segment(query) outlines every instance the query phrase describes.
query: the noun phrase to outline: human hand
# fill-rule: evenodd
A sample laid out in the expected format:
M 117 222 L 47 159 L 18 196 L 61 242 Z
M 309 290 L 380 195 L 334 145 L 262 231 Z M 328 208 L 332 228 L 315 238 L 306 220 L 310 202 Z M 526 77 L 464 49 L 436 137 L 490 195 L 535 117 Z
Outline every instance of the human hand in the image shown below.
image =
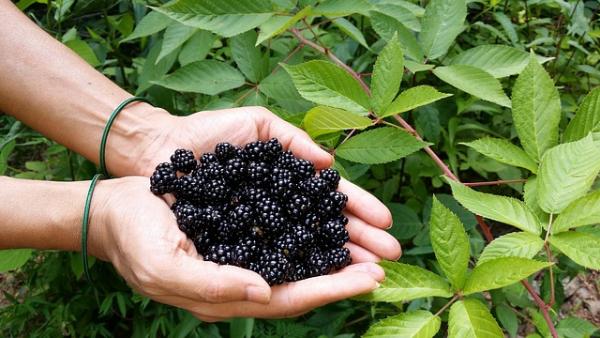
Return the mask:
M 89 248 L 90 253 L 102 259 L 111 261 L 130 286 L 142 294 L 160 302 L 186 309 L 204 321 L 216 321 L 236 317 L 259 317 L 268 318 L 296 316 L 321 305 L 372 291 L 384 277 L 383 269 L 372 263 L 354 264 L 331 275 L 317 277 L 270 288 L 260 275 L 241 268 L 204 261 L 199 257 L 193 244 L 178 228 L 175 218 L 165 200 L 152 194 L 149 190 L 148 178 L 140 177 L 128 177 L 99 182 L 94 194 L 90 216 Z
M 333 159 L 331 155 L 316 145 L 305 132 L 285 121 L 263 107 L 243 107 L 238 108 L 201 112 L 184 117 L 173 117 L 159 124 L 161 129 L 150 145 L 145 147 L 141 160 L 135 160 L 139 165 L 136 175 L 150 176 L 158 163 L 167 161 L 174 150 L 178 148 L 192 149 L 197 157 L 203 153 L 213 151 L 217 143 L 226 141 L 235 145 L 243 145 L 258 139 L 267 140 L 274 137 L 279 139 L 285 149 L 290 150 L 297 156 L 313 162 L 318 170 L 331 166 Z M 376 262 L 382 258 L 396 260 L 401 256 L 401 248 L 395 238 L 383 230 L 392 224 L 391 214 L 383 204 L 370 194 L 352 183 L 342 179 L 338 190 L 348 195 L 348 203 L 345 213 L 349 220 L 347 227 L 351 241 L 346 245 L 351 251 L 353 262 Z

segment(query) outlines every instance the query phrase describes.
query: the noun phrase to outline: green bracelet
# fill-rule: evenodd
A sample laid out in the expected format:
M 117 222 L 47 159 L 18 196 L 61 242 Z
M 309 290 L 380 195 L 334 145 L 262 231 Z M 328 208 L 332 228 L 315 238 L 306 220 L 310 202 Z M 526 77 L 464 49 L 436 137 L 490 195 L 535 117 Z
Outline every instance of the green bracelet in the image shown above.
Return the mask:
M 90 282 L 92 281 L 90 276 L 88 260 L 87 249 L 87 242 L 89 223 L 89 217 L 91 202 L 95 186 L 98 180 L 104 176 L 101 174 L 96 174 L 91 180 L 85 203 L 84 212 L 82 221 L 81 244 L 81 249 L 83 265 L 84 272 L 87 280 Z
M 138 101 L 150 103 L 147 99 L 140 97 L 130 97 L 122 102 L 113 110 L 108 119 L 103 132 L 100 145 L 99 156 L 99 160 L 100 172 L 106 177 L 111 177 L 106 168 L 105 155 L 105 151 L 108 135 L 111 127 L 115 119 L 120 112 L 129 104 L 133 102 Z

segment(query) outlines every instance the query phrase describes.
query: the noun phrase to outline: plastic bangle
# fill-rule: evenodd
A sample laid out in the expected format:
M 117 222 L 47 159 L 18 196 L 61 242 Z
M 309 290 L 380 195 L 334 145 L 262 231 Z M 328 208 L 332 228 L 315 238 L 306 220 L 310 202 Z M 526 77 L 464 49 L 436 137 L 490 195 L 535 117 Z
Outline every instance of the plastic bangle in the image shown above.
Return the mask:
M 91 202 L 93 194 L 96 184 L 99 179 L 103 178 L 103 174 L 96 174 L 91 180 L 86 199 L 85 204 L 83 217 L 82 221 L 81 244 L 81 250 L 83 266 L 83 269 L 87 280 L 91 282 L 91 278 L 89 270 L 88 258 L 87 251 L 87 242 L 89 223 L 89 217 Z
M 103 132 L 100 145 L 99 156 L 99 160 L 100 172 L 106 177 L 110 177 L 106 167 L 105 155 L 105 151 L 108 135 L 111 127 L 115 119 L 120 112 L 129 104 L 136 101 L 150 103 L 147 99 L 140 97 L 130 97 L 122 102 L 113 110 L 108 119 Z

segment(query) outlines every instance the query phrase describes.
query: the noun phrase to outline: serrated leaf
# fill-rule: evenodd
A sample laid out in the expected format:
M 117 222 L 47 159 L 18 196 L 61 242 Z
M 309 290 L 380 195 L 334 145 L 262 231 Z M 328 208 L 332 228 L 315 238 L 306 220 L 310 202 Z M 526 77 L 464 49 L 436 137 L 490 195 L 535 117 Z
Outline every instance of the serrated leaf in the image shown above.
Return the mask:
M 332 20 L 333 24 L 339 28 L 343 32 L 369 50 L 370 48 L 365 39 L 361 31 L 352 23 L 348 20 L 344 18 L 337 18 Z
M 174 90 L 179 91 L 200 93 L 210 95 L 216 95 L 224 91 L 239 87 L 245 83 L 243 75 L 236 69 L 222 62 L 214 60 L 202 60 L 187 65 L 166 76 L 161 80 L 152 82 L 158 85 Z
M 552 265 L 552 263 L 544 262 L 518 257 L 502 257 L 489 260 L 476 266 L 467 280 L 464 287 L 463 291 L 466 295 L 478 292 L 495 289 L 510 285 L 517 282 L 546 267 Z
M 325 0 L 315 8 L 315 13 L 329 17 L 337 17 L 348 16 L 355 13 L 359 13 L 368 16 L 369 12 L 372 8 L 371 4 L 365 0 L 355 0 L 351 1 L 343 0 Z
M 0 273 L 8 271 L 17 269 L 24 265 L 28 261 L 31 256 L 33 251 L 30 249 L 13 249 L 9 250 L 0 250 Z
M 231 37 L 257 27 L 266 21 L 274 14 L 274 10 L 270 1 L 239 0 L 231 1 L 191 0 L 178 0 L 164 5 L 160 7 L 153 7 L 153 9 L 164 14 L 177 21 L 189 26 L 211 31 L 224 37 Z
M 129 41 L 143 37 L 149 36 L 165 29 L 173 21 L 167 16 L 161 13 L 154 11 L 152 11 L 143 17 L 137 25 L 132 33 L 128 36 L 120 41 L 120 43 Z
M 66 42 L 64 44 L 76 53 L 89 64 L 93 67 L 97 67 L 101 64 L 96 55 L 94 51 L 89 45 L 89 44 L 82 40 L 78 39 L 74 39 Z
M 265 22 L 259 27 L 259 34 L 255 44 L 257 46 L 264 41 L 269 39 L 282 33 L 294 25 L 300 20 L 304 18 L 312 13 L 312 7 L 308 6 L 292 16 L 274 16 L 269 19 Z
M 459 290 L 463 287 L 466 277 L 470 254 L 469 238 L 465 231 L 462 223 L 459 218 L 441 203 L 440 203 L 434 195 L 433 199 L 430 222 L 430 238 L 435 255 L 442 270 L 450 282 L 453 286 L 455 290 Z
M 428 144 L 418 140 L 410 134 L 404 131 L 391 127 L 382 127 L 364 132 L 351 138 L 336 149 L 336 155 L 343 158 L 354 162 L 371 164 L 384 163 L 394 161 L 409 155 L 414 152 L 426 146 Z
M 303 122 L 305 129 L 311 137 L 315 137 L 326 134 L 342 130 L 353 129 L 357 129 L 361 130 L 371 125 L 372 122 L 369 118 L 355 114 L 351 112 L 326 106 L 317 106 L 308 111 L 305 116 Z
M 600 190 L 597 190 L 570 203 L 558 216 L 555 220 L 552 226 L 552 233 L 554 234 L 566 231 L 572 228 L 600 223 Z
M 433 87 L 426 85 L 419 85 L 421 86 L 412 87 L 402 92 L 398 96 L 387 108 L 383 114 L 378 114 L 378 116 L 382 118 L 394 115 L 411 110 L 434 102 L 453 95 L 451 94 L 443 93 L 438 91 Z
M 271 74 L 261 81 L 258 87 L 260 92 L 272 99 L 280 106 L 287 111 L 291 113 L 303 113 L 315 105 L 314 104 L 304 99 L 298 92 L 295 87 L 289 74 L 284 71 L 278 71 Z
M 453 304 L 450 309 L 448 327 L 448 338 L 504 338 L 504 334 L 494 318 L 489 311 L 486 305 L 475 299 L 464 299 Z
M 205 59 L 213 44 L 217 36 L 208 31 L 200 30 L 193 35 L 184 45 L 179 53 L 178 58 L 179 63 L 184 66 L 193 62 L 198 61 Z
M 388 317 L 372 325 L 362 337 L 367 338 L 401 337 L 404 338 L 432 338 L 439 330 L 441 323 L 441 319 L 427 311 L 419 310 L 407 312 L 394 316 Z
M 516 338 L 519 327 L 519 321 L 516 314 L 509 306 L 504 304 L 499 304 L 501 305 L 496 306 L 495 313 L 496 311 L 496 317 L 502 326 L 507 332 L 510 338 Z
M 411 31 L 406 28 L 403 24 L 392 17 L 378 12 L 371 12 L 371 24 L 376 33 L 383 39 L 387 41 L 390 41 L 396 33 L 401 44 L 404 54 L 409 57 L 418 62 L 423 62 L 423 52 L 414 35 Z
M 452 59 L 450 64 L 456 64 L 467 65 L 479 68 L 489 73 L 496 78 L 501 78 L 520 73 L 527 65 L 529 61 L 529 53 L 516 48 L 504 45 L 481 45 L 467 50 L 461 53 Z M 553 59 L 548 57 L 536 56 L 541 64 Z
M 566 317 L 560 321 L 556 327 L 558 333 L 566 338 L 578 338 L 585 337 L 589 338 L 598 330 L 597 326 L 584 319 L 575 317 Z
M 136 96 L 151 87 L 153 81 L 161 79 L 169 70 L 173 65 L 177 59 L 177 54 L 178 50 L 173 51 L 173 52 L 158 63 L 154 63 L 160 52 L 162 44 L 162 41 L 157 41 L 151 48 L 147 56 L 143 66 L 142 71 L 138 79 L 138 88 L 136 91 Z
M 464 65 L 450 65 L 452 66 L 440 67 L 433 69 L 434 74 L 443 81 L 465 92 L 484 100 L 498 104 L 505 107 L 511 107 L 511 102 L 504 92 L 499 81 L 490 74 L 481 69 L 475 67 Z
M 376 289 L 369 294 L 357 297 L 356 299 L 379 302 L 397 302 L 427 297 L 451 297 L 452 293 L 448 284 L 443 278 L 434 273 L 419 267 L 402 263 L 385 261 L 379 263 L 385 271 L 386 277 L 381 283 L 380 287 Z
M 452 180 L 447 180 L 451 186 L 454 196 L 465 208 L 474 213 L 493 220 L 514 226 L 524 231 L 530 232 L 537 235 L 541 234 L 541 227 L 537 218 L 525 204 L 521 201 L 510 197 L 502 196 L 479 192 Z
M 413 31 L 420 32 L 421 30 L 421 25 L 419 20 L 415 14 L 410 10 L 404 6 L 400 3 L 396 3 L 392 1 L 380 1 L 375 4 L 375 11 L 379 12 L 392 17 L 409 29 Z
M 361 113 L 367 111 L 369 106 L 369 98 L 356 79 L 352 78 L 346 71 L 330 62 L 318 60 L 314 60 L 301 64 L 293 66 L 289 65 L 282 65 L 291 76 L 298 91 L 305 99 L 319 104 Z
M 421 46 L 426 56 L 430 59 L 435 59 L 446 54 L 449 48 L 454 42 L 455 38 L 463 31 L 463 24 L 467 14 L 466 4 L 464 0 L 431 0 L 425 9 L 425 13 L 422 22 L 422 31 L 419 37 Z
M 550 243 L 572 260 L 578 264 L 587 268 L 598 270 L 600 270 L 600 237 L 580 232 L 570 231 L 550 236 L 549 239 Z
M 164 34 L 162 46 L 161 51 L 155 62 L 156 63 L 160 62 L 163 58 L 170 54 L 175 50 L 179 48 L 197 32 L 198 29 L 184 25 L 177 22 L 173 22 L 172 24 L 168 26 Z
M 393 100 L 398 92 L 404 71 L 404 67 L 403 63 L 404 59 L 403 53 L 396 34 L 394 36 L 387 44 L 378 56 L 374 64 L 371 85 L 372 94 L 371 97 L 371 106 L 376 114 L 381 114 Z
M 578 140 L 584 137 L 591 132 L 600 132 L 600 87 L 596 88 L 586 95 L 578 109 L 575 117 L 571 120 L 566 129 L 563 136 L 564 142 L 570 142 Z
M 527 169 L 533 173 L 537 173 L 538 166 L 536 162 L 521 148 L 513 144 L 507 140 L 496 138 L 486 137 L 470 142 L 460 143 L 474 149 L 478 152 L 499 162 Z
M 539 205 L 538 199 L 537 186 L 537 176 L 530 176 L 527 180 L 523 187 L 523 198 L 525 203 L 529 208 L 538 218 L 542 224 L 545 229 L 549 216 L 549 215 L 542 210 Z
M 258 47 L 254 46 L 258 35 L 252 30 L 236 36 L 230 39 L 230 44 L 232 56 L 240 71 L 253 83 L 257 83 L 267 76 L 269 71 L 269 63 L 268 58 L 263 55 Z
M 542 158 L 538 174 L 538 201 L 540 206 L 544 211 L 555 214 L 559 213 L 573 201 L 583 196 L 591 187 L 600 170 L 600 147 L 594 142 L 591 134 L 585 138 L 571 143 L 561 144 L 547 151 Z
M 540 237 L 526 232 L 514 232 L 502 236 L 495 239 L 485 247 L 478 260 L 477 266 L 497 258 L 506 257 L 519 257 L 531 259 L 543 248 L 544 242 Z
M 556 145 L 558 138 L 558 127 L 561 116 L 561 107 L 559 95 L 550 76 L 538 62 L 532 54 L 528 64 L 516 80 L 512 93 L 513 107 L 512 115 L 515 127 L 523 148 L 535 160 L 539 160 L 546 150 Z

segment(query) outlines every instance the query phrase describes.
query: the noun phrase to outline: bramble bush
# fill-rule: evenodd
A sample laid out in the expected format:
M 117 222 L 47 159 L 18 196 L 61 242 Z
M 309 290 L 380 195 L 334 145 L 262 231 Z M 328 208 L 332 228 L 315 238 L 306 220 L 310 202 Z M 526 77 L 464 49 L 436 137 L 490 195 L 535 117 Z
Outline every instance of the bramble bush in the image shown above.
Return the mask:
M 6 337 L 74 335 L 86 336 L 299 337 L 553 337 L 576 338 L 596 336 L 600 314 L 579 315 L 566 306 L 565 282 L 600 269 L 600 191 L 596 182 L 600 168 L 600 2 L 552 0 L 420 0 L 259 0 L 176 0 L 170 3 L 130 1 L 21 0 L 16 4 L 38 24 L 124 88 L 176 114 L 258 104 L 306 130 L 314 140 L 335 154 L 335 167 L 346 178 L 369 190 L 388 205 L 394 216 L 393 235 L 403 244 L 404 256 L 397 262 L 381 262 L 387 279 L 371 294 L 332 304 L 295 319 L 275 320 L 236 319 L 226 323 L 204 324 L 183 311 L 158 304 L 132 292 L 108 264 L 95 262 L 92 272 L 97 288 L 86 283 L 78 254 L 16 250 L 0 252 L 0 271 L 12 270 L 5 306 L 0 309 L 0 333 Z M 90 178 L 94 165 L 5 116 L 0 116 L 0 174 L 33 179 L 74 180 Z

